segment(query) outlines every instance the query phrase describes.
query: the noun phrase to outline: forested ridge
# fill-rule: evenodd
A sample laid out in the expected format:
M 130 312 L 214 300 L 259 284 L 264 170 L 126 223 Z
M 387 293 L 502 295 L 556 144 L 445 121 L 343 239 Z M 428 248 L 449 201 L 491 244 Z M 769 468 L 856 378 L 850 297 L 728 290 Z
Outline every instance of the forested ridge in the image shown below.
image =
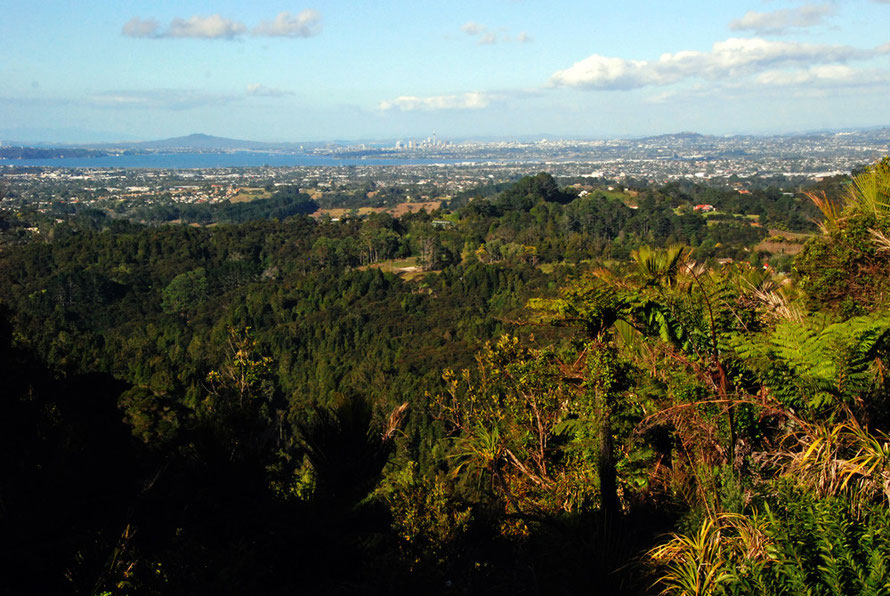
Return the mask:
M 133 222 L 91 209 L 57 220 L 29 212 L 0 220 L 0 408 L 0 592 L 99 594 L 487 593 L 522 594 L 881 594 L 890 591 L 890 397 L 885 377 L 890 347 L 890 172 L 885 159 L 845 183 L 824 184 L 798 196 L 773 189 L 746 194 L 679 183 L 628 192 L 560 185 L 544 172 L 509 185 L 490 185 L 436 213 L 312 219 L 317 204 L 294 188 L 248 203 L 139 212 Z

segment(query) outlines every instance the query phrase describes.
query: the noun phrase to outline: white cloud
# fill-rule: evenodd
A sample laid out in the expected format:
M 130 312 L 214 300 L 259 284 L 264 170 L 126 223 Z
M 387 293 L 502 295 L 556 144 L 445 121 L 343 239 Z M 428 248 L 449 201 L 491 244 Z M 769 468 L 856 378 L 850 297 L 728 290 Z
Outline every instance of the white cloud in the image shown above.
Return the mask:
M 177 18 L 172 20 L 167 31 L 163 35 L 164 37 L 181 38 L 226 39 L 231 39 L 247 30 L 244 24 L 224 18 L 218 14 L 205 17 L 196 15 L 187 19 Z
M 713 44 L 711 52 L 685 51 L 663 55 L 654 61 L 632 60 L 595 54 L 563 70 L 557 71 L 550 79 L 549 86 L 563 86 L 598 90 L 627 89 L 666 85 L 693 78 L 716 80 L 748 75 L 783 66 L 806 66 L 843 63 L 849 60 L 865 59 L 884 52 L 883 46 L 872 50 L 860 50 L 853 47 L 770 41 L 757 38 L 733 38 Z
M 478 23 L 471 21 L 469 21 L 462 26 L 460 29 L 469 35 L 477 35 L 482 33 L 486 31 L 486 27 Z
M 233 95 L 221 95 L 209 94 L 194 90 L 182 90 L 160 89 L 159 90 L 131 91 L 111 91 L 94 94 L 88 98 L 87 103 L 101 107 L 122 108 L 182 110 L 224 104 L 240 98 Z
M 863 71 L 854 69 L 845 65 L 821 65 L 806 69 L 789 71 L 785 70 L 769 71 L 759 74 L 755 79 L 756 84 L 765 87 L 828 87 L 835 89 L 842 87 L 870 87 L 890 84 L 890 73 L 883 71 L 869 70 Z
M 292 95 L 294 93 L 287 91 L 268 87 L 258 83 L 248 84 L 246 89 L 246 93 L 248 96 L 261 97 L 282 97 Z
M 149 38 L 157 36 L 159 25 L 158 21 L 151 19 L 142 19 L 135 17 L 122 26 L 122 34 L 129 37 L 142 38 Z
M 482 109 L 488 107 L 494 98 L 488 94 L 480 92 L 470 92 L 462 94 L 426 97 L 406 96 L 401 96 L 393 100 L 383 101 L 378 107 L 382 110 L 421 111 L 450 110 L 465 110 Z
M 463 32 L 472 37 L 476 37 L 478 45 L 491 45 L 495 44 L 499 41 L 507 42 L 514 41 L 509 33 L 503 28 L 497 29 L 503 34 L 499 40 L 498 32 L 490 30 L 487 26 L 473 21 L 469 21 L 460 27 Z M 521 32 L 514 40 L 520 43 L 529 43 L 533 39 L 525 32 Z
M 856 76 L 857 71 L 847 65 L 822 65 L 803 70 L 772 70 L 761 73 L 755 77 L 756 83 L 763 86 L 780 86 L 809 84 L 815 82 L 828 82 L 835 83 L 852 81 Z
M 259 36 L 305 38 L 320 34 L 322 16 L 317 10 L 303 10 L 295 16 L 286 11 L 279 13 L 273 21 L 263 21 L 253 29 L 253 34 Z
M 158 39 L 167 38 L 233 39 L 247 32 L 247 26 L 240 22 L 225 18 L 218 14 L 207 16 L 196 15 L 188 18 L 174 18 L 166 29 L 162 30 L 157 20 L 135 17 L 123 25 L 121 33 L 129 37 Z M 314 10 L 305 10 L 295 15 L 285 11 L 278 14 L 274 19 L 260 22 L 252 31 L 254 36 L 305 38 L 319 34 L 321 30 L 321 14 Z
M 760 100 L 767 97 L 776 98 L 848 97 L 885 96 L 890 90 L 890 71 L 875 69 L 859 69 L 842 64 L 828 64 L 800 68 L 770 69 L 750 77 L 720 81 L 697 82 L 690 85 L 671 87 L 648 96 L 642 101 L 652 104 L 676 103 L 698 100 L 710 102 L 732 100 L 737 101 Z
M 246 31 L 245 24 L 223 18 L 219 13 L 207 17 L 196 15 L 187 19 L 179 18 L 173 18 L 166 30 L 161 31 L 158 21 L 154 19 L 142 19 L 138 17 L 133 18 L 122 26 L 122 34 L 129 37 L 158 39 L 167 38 L 232 39 Z
M 580 87 L 594 89 L 631 89 L 651 85 L 664 84 L 650 64 L 644 61 L 636 61 L 615 57 L 607 57 L 595 54 L 576 63 L 568 69 L 557 71 L 551 78 L 551 85 L 557 86 Z
M 806 5 L 791 9 L 778 10 L 764 13 L 749 11 L 743 17 L 730 22 L 729 29 L 736 31 L 743 31 L 748 30 L 753 31 L 757 34 L 779 34 L 793 28 L 805 28 L 820 25 L 826 16 L 833 14 L 834 10 L 832 6 L 827 4 L 819 4 L 817 5 Z
M 651 96 L 644 99 L 645 103 L 656 104 L 662 104 L 667 103 L 677 97 L 676 91 L 671 90 L 667 90 Z

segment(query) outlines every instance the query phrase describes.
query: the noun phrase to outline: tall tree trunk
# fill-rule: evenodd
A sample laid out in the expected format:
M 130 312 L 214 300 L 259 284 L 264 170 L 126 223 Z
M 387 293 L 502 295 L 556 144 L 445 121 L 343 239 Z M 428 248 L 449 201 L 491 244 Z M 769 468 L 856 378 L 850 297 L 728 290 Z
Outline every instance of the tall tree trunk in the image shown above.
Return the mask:
M 617 491 L 617 476 L 611 425 L 611 406 L 605 396 L 600 396 L 600 418 L 598 442 L 599 441 L 598 470 L 601 500 L 601 511 L 606 518 L 612 519 L 619 514 L 620 506 Z

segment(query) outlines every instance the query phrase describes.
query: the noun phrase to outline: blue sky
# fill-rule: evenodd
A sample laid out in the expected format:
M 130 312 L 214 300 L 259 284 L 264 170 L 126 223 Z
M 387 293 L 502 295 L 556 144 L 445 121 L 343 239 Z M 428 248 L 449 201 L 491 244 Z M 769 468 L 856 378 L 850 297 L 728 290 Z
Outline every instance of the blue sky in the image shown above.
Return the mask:
M 696 1 L 627 1 L 455 0 L 439 3 L 417 0 L 256 2 L 44 0 L 34 3 L 0 0 L 0 139 L 79 141 L 164 138 L 198 132 L 222 136 L 274 141 L 424 137 L 435 131 L 443 138 L 550 134 L 594 138 L 690 131 L 717 134 L 783 132 L 890 124 L 886 100 L 890 91 L 890 0 L 842 0 L 819 2 L 761 0 L 727 3 Z

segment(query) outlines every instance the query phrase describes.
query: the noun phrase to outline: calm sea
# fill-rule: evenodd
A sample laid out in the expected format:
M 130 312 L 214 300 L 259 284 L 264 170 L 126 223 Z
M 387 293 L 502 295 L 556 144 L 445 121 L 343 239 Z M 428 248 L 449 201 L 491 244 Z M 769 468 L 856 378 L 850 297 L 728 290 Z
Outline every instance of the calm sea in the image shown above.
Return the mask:
M 183 153 L 107 156 L 91 158 L 19 159 L 0 159 L 0 166 L 31 166 L 85 168 L 145 168 L 168 169 L 187 169 L 276 166 L 344 166 L 449 164 L 466 163 L 467 160 L 387 159 L 342 159 L 313 155 L 246 152 L 232 153 Z

